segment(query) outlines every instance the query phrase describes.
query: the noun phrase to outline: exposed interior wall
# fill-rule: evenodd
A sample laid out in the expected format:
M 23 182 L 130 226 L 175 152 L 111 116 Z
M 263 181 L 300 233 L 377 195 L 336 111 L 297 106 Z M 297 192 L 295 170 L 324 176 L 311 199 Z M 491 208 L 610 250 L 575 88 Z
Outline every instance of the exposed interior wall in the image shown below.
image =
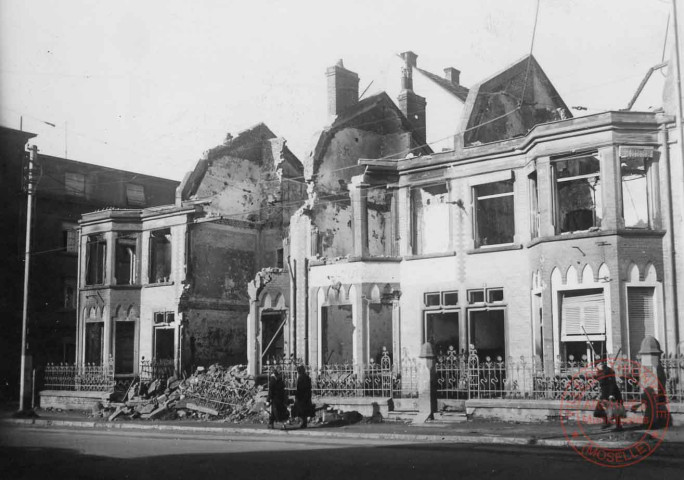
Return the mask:
M 391 210 L 392 200 L 392 193 L 384 188 L 372 187 L 367 190 L 368 251 L 370 256 L 391 256 L 394 252 L 394 248 L 392 236 L 392 214 Z
M 238 310 L 225 310 L 193 309 L 186 314 L 188 322 L 184 328 L 183 343 L 183 369 L 188 372 L 199 366 L 207 367 L 215 362 L 224 365 L 246 364 L 246 319 L 249 312 Z

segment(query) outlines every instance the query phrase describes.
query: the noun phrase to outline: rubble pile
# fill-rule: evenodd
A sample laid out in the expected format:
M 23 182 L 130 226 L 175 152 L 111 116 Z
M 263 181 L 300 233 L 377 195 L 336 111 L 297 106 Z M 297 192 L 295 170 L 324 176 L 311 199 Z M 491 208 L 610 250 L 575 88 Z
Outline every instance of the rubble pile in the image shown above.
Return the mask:
M 183 379 L 171 377 L 166 380 L 157 379 L 149 381 L 137 380 L 132 383 L 126 392 L 117 396 L 105 406 L 99 414 L 110 421 L 124 417 L 131 419 L 224 419 L 228 422 L 237 423 L 241 422 L 260 423 L 265 421 L 264 413 L 267 394 L 263 385 L 257 385 L 253 377 L 248 374 L 245 366 L 223 367 L 215 363 L 206 370 L 201 367 L 190 377 Z

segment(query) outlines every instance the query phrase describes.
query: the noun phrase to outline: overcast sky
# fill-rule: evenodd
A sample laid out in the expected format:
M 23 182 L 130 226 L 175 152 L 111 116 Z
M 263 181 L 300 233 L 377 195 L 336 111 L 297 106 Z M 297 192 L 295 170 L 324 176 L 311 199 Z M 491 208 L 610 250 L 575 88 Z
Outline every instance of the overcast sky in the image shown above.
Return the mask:
M 227 132 L 236 133 L 263 120 L 277 135 L 285 137 L 294 153 L 303 160 L 310 149 L 312 136 L 326 124 L 325 69 L 342 57 L 346 67 L 359 73 L 361 90 L 373 80 L 372 92 L 384 89 L 384 78 L 399 79 L 385 74 L 396 54 L 411 49 L 419 55 L 419 66 L 439 74 L 446 65 L 461 69 L 461 83 L 468 86 L 488 77 L 529 52 L 537 0 L 287 0 L 131 0 L 0 0 L 0 125 L 17 128 L 23 114 L 23 129 L 39 134 L 35 142 L 42 152 L 63 157 L 67 147 L 68 158 L 180 180 L 208 148 L 221 144 Z M 588 107 L 588 113 L 625 107 L 648 69 L 661 61 L 671 2 L 664 0 L 541 0 L 533 53 L 568 105 Z M 640 109 L 659 106 L 662 77 L 658 74 L 638 105 Z

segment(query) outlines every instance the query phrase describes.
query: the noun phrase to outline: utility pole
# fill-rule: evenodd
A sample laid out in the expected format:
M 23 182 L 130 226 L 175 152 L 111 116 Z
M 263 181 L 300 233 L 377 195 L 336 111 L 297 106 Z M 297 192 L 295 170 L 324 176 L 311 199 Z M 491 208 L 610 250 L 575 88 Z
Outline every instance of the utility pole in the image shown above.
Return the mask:
M 38 155 L 38 149 L 35 145 L 30 147 L 27 171 L 25 173 L 26 177 L 27 199 L 26 230 L 26 235 L 24 267 L 23 303 L 22 324 L 21 359 L 19 412 L 24 410 L 26 390 L 26 364 L 28 309 L 30 255 L 32 214 L 35 178 L 34 168 Z

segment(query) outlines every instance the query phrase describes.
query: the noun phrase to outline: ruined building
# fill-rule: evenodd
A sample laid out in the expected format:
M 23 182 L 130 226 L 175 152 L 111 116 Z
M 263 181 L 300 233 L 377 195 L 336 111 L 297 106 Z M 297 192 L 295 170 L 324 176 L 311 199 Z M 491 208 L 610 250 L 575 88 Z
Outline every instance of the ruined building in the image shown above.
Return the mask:
M 424 123 L 432 105 L 413 90 L 411 56 L 406 54 L 399 107 L 384 93 L 358 101 L 358 77 L 340 64 L 328 70 L 329 107 L 335 121 L 322 132 L 304 167 L 308 188 L 307 202 L 291 219 L 288 247 L 291 273 L 263 272 L 251 282 L 252 309 L 248 326 L 248 357 L 255 372 L 272 353 L 292 355 L 313 366 L 377 361 L 385 348 L 394 362 L 418 355 L 423 342 L 431 342 L 437 350 L 476 351 L 480 359 L 536 358 L 552 369 L 555 361 L 593 357 L 586 341 L 588 335 L 599 355 L 620 350 L 634 358 L 645 335 L 655 335 L 666 352 L 675 352 L 679 338 L 676 264 L 672 262 L 676 232 L 681 230 L 681 213 L 673 216 L 682 182 L 681 165 L 672 170 L 674 118 L 663 113 L 611 111 L 575 119 L 536 60 L 529 55 L 469 89 L 458 130 L 454 131 L 453 150 L 434 153 L 423 141 L 429 136 Z M 276 315 L 279 329 L 267 326 Z
M 81 219 L 77 356 L 79 362 L 102 364 L 112 359 L 117 377 L 133 376 L 148 367 L 190 371 L 194 366 L 215 363 L 234 364 L 246 362 L 246 319 L 249 309 L 247 284 L 258 270 L 268 267 L 275 272 L 282 271 L 284 259 L 282 247 L 290 217 L 300 206 L 305 193 L 302 165 L 286 146 L 284 139 L 277 137 L 265 124 L 259 124 L 207 152 L 177 189 L 175 203 L 154 208 L 132 209 L 105 209 L 84 215 Z

